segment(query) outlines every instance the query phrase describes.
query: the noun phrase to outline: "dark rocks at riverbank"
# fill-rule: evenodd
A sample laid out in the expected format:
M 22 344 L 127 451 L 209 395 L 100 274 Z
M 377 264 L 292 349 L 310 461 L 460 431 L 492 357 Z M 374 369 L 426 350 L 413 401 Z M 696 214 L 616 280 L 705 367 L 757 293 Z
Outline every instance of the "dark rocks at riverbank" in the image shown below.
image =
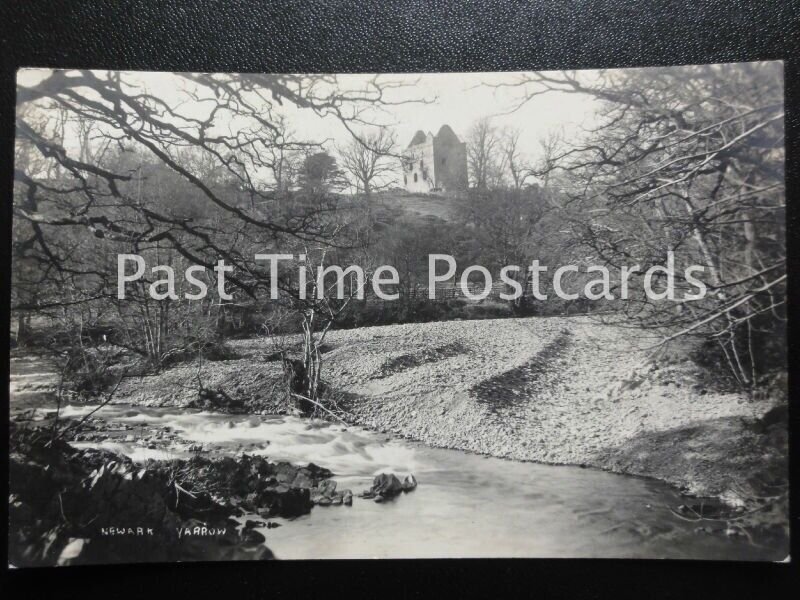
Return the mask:
M 353 495 L 351 490 L 347 489 L 340 491 L 336 490 L 337 483 L 329 478 L 328 480 L 322 481 L 316 489 L 312 490 L 311 500 L 313 504 L 321 506 L 334 506 L 339 505 L 352 506 L 352 501 Z
M 240 414 L 245 412 L 245 404 L 241 399 L 233 398 L 223 389 L 214 389 L 202 388 L 198 390 L 196 399 L 188 403 L 187 407 L 235 414 Z
M 312 493 L 316 494 L 334 482 L 329 479 L 334 473 L 311 463 L 305 467 L 298 467 L 286 462 L 273 463 L 261 456 L 245 455 L 238 457 L 209 458 L 198 456 L 184 462 L 183 468 L 189 474 L 190 484 L 224 499 L 229 509 L 255 513 L 262 517 L 294 517 L 309 513 L 313 504 Z
M 176 507 L 178 483 L 172 465 L 137 465 L 125 457 L 98 450 L 77 451 L 63 441 L 51 438 L 51 430 L 16 427 L 12 422 L 10 432 L 9 483 L 9 562 L 15 566 L 31 566 L 217 559 L 272 559 L 272 553 L 264 546 L 258 546 L 237 534 L 237 523 L 230 518 L 232 512 L 206 495 L 190 493 L 191 503 L 182 498 Z
M 63 440 L 53 438 L 50 428 L 24 428 L 12 423 L 10 428 L 9 561 L 15 566 L 32 566 L 167 561 L 218 560 L 257 560 L 274 558 L 261 534 L 239 524 L 231 517 L 244 514 L 291 517 L 308 513 L 313 505 L 311 494 L 331 489 L 331 472 L 313 464 L 300 468 L 287 463 L 272 463 L 263 457 L 245 455 L 236 459 L 195 457 L 190 460 L 135 462 L 123 456 L 97 449 L 76 450 Z

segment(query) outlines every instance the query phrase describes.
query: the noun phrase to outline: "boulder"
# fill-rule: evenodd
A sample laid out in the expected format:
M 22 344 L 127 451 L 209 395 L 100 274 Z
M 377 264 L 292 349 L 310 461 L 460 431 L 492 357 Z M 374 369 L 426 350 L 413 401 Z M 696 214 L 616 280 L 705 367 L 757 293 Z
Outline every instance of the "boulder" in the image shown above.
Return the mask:
M 264 522 L 259 520 L 255 520 L 247 519 L 244 525 L 244 529 L 249 529 L 260 528 L 268 525 Z
M 403 491 L 403 486 L 399 479 L 393 474 L 387 474 L 381 473 L 375 477 L 371 490 L 373 494 L 385 497 L 394 497 Z
M 337 483 L 331 479 L 326 479 L 318 483 L 317 487 L 312 490 L 311 497 L 312 503 L 323 506 L 336 505 L 342 503 L 343 494 L 336 492 Z
M 292 487 L 297 487 L 310 488 L 314 486 L 314 480 L 306 470 L 300 469 L 297 473 L 292 483 Z
M 401 482 L 396 475 L 392 474 L 381 473 L 375 477 L 371 488 L 362 492 L 361 497 L 368 499 L 373 499 L 379 503 L 395 497 L 402 492 L 406 492 L 414 490 L 417 486 L 417 481 L 413 475 L 409 475 Z
M 309 489 L 305 488 L 291 488 L 285 485 L 277 485 L 279 486 L 265 489 L 259 496 L 259 503 L 262 508 L 269 507 L 267 511 L 259 510 L 258 514 L 263 517 L 277 516 L 288 517 L 300 516 L 309 512 L 312 502 Z
M 320 494 L 327 497 L 331 497 L 335 492 L 337 484 L 334 480 L 330 479 L 325 480 L 320 482 L 318 487 Z
M 57 566 L 67 566 L 73 564 L 79 564 L 79 559 L 85 547 L 89 544 L 91 540 L 87 538 L 69 538 L 68 542 L 61 552 L 57 561 Z
M 265 536 L 254 529 L 245 528 L 242 532 L 241 537 L 244 544 L 250 545 L 263 544 L 266 540 Z
M 274 476 L 281 483 L 292 483 L 297 476 L 297 467 L 285 462 L 277 463 Z

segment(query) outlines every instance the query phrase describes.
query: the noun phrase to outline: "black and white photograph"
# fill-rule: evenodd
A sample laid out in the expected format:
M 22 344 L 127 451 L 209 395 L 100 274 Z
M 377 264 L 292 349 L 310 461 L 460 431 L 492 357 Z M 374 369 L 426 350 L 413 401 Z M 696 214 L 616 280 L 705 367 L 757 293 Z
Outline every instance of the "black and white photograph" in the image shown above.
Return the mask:
M 28 68 L 17 70 L 10 306 L 9 505 L 8 562 L 14 568 L 137 563 L 286 559 L 601 558 L 789 562 L 789 492 L 784 62 L 772 61 L 565 71 L 275 74 Z

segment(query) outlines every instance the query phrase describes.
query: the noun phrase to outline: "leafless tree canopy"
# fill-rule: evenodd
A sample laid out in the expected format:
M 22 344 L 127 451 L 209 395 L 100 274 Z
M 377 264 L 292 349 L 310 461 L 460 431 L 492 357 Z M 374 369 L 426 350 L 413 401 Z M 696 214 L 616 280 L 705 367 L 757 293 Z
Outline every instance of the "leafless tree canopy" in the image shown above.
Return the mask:
M 386 189 L 396 183 L 397 162 L 396 143 L 394 135 L 386 129 L 381 129 L 376 132 L 354 139 L 345 147 L 339 150 L 343 167 L 349 175 L 356 190 L 368 197 L 375 191 Z
M 593 82 L 575 73 L 535 73 L 523 76 L 514 84 L 521 90 L 520 103 L 554 90 L 593 97 L 600 103 L 599 122 L 578 141 L 549 142 L 539 174 L 559 190 L 559 210 L 570 225 L 572 241 L 596 263 L 619 267 L 623 264 L 663 265 L 668 251 L 683 265 L 696 264 L 706 267 L 709 294 L 702 300 L 654 305 L 641 298 L 625 306 L 624 314 L 645 326 L 662 328 L 667 339 L 686 334 L 697 334 L 718 342 L 738 380 L 745 386 L 755 385 L 760 369 L 777 355 L 764 348 L 782 341 L 786 288 L 784 236 L 785 218 L 783 100 L 782 72 L 779 64 L 744 64 L 613 71 L 600 73 Z
M 166 89 L 150 90 L 132 73 L 54 70 L 33 86 L 18 86 L 14 218 L 14 309 L 20 316 L 21 335 L 32 311 L 72 321 L 79 332 L 112 318 L 121 320 L 113 341 L 148 356 L 156 365 L 186 348 L 174 341 L 182 331 L 194 346 L 235 315 L 238 305 L 257 302 L 271 285 L 267 268 L 252 261 L 255 253 L 277 248 L 284 252 L 307 246 L 344 249 L 358 246 L 354 210 L 343 207 L 335 191 L 344 181 L 335 159 L 322 150 L 322 140 L 298 139 L 281 110 L 287 106 L 306 113 L 334 119 L 355 136 L 371 122 L 370 111 L 392 104 L 385 92 L 401 85 L 378 76 L 352 90 L 332 76 L 175 74 Z M 235 269 L 226 277 L 236 301 L 222 303 L 218 293 L 196 303 L 179 300 L 153 301 L 146 292 L 149 274 L 124 302 L 116 299 L 117 253 L 139 253 L 154 264 L 169 264 L 177 271 L 193 264 L 213 269 L 219 259 Z M 290 294 L 297 287 L 281 278 L 281 289 Z M 383 166 L 377 165 L 365 174 L 370 183 Z M 381 134 L 376 152 L 389 149 Z M 368 148 L 371 137 L 353 142 Z M 216 291 L 215 283 L 207 276 L 209 289 Z

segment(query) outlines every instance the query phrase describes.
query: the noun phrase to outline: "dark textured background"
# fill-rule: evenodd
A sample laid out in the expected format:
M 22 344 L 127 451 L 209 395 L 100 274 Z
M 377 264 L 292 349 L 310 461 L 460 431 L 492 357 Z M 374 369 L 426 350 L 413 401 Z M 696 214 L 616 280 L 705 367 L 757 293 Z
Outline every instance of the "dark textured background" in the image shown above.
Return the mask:
M 329 72 L 334 71 L 440 71 L 591 67 L 719 62 L 784 57 L 800 36 L 797 3 L 789 1 L 667 1 L 593 0 L 430 2 L 285 1 L 281 2 L 201 1 L 190 2 L 126 1 L 81 2 L 24 0 L 3 8 L 4 42 L 11 47 L 3 52 L 4 65 L 130 68 L 168 70 Z
M 610 67 L 785 59 L 787 82 L 787 166 L 790 231 L 790 300 L 800 298 L 796 209 L 800 56 L 800 9 L 794 0 L 772 1 L 559 0 L 458 2 L 320 1 L 247 2 L 235 1 L 64 1 L 0 0 L 0 116 L 0 285 L 0 307 L 7 312 L 8 300 L 13 141 L 14 73 L 19 66 L 168 70 L 322 72 L 513 70 Z M 405 561 L 259 564 L 161 565 L 142 567 L 94 567 L 12 573 L 11 582 L 30 597 L 68 597 L 100 594 L 113 599 L 119 595 L 232 598 L 243 594 L 260 598 L 334 595 L 383 597 L 435 592 L 438 596 L 529 597 L 638 597 L 770 598 L 797 573 L 796 567 L 769 565 L 603 561 Z M 7 351 L 8 319 L 0 315 L 0 387 L 7 395 Z M 790 359 L 797 359 L 795 303 L 790 302 Z M 791 377 L 793 434 L 797 427 L 798 412 L 794 398 L 798 377 Z M 796 479 L 792 489 L 793 525 L 797 520 Z M 7 448 L 7 427 L 3 427 L 0 448 Z

